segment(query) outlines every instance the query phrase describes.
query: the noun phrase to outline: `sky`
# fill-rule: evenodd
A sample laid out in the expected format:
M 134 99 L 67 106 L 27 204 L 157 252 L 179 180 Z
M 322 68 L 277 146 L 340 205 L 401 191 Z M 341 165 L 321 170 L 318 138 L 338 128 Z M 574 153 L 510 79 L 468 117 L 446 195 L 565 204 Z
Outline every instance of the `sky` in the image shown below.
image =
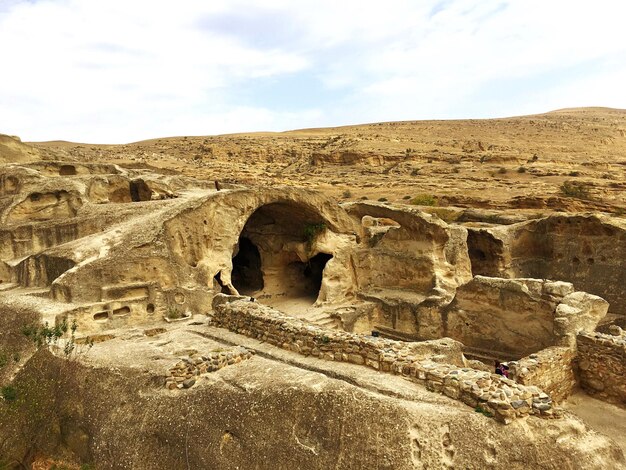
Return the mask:
M 155 137 L 283 130 L 399 120 L 486 118 L 540 113 L 567 107 L 602 106 L 626 109 L 626 2 L 619 0 L 313 0 L 0 0 L 0 133 L 16 135 L 27 141 L 58 140 L 98 143 L 127 143 Z

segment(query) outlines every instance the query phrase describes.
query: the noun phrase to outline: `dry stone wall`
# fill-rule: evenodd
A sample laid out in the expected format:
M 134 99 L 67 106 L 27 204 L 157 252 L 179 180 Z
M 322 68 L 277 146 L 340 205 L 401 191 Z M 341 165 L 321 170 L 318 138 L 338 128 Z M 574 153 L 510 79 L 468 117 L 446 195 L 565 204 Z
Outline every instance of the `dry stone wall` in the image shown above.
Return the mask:
M 569 396 L 576 385 L 576 378 L 574 373 L 573 362 L 576 355 L 574 348 L 564 347 L 550 347 L 523 358 L 518 361 L 512 361 L 508 363 L 510 377 L 520 384 L 539 387 L 551 396 L 555 401 L 560 402 Z
M 583 332 L 578 335 L 578 368 L 581 386 L 589 393 L 605 400 L 626 406 L 626 333 L 618 327 L 613 327 L 617 330 L 615 336 L 596 332 L 590 333 Z
M 204 354 L 194 354 L 189 357 L 185 357 L 167 371 L 165 388 L 174 389 L 190 388 L 195 384 L 198 377 L 204 374 L 216 371 L 230 365 L 235 364 L 252 357 L 253 352 L 243 347 L 238 346 L 210 352 Z
M 327 330 L 283 314 L 270 308 L 240 297 L 231 297 L 220 294 L 214 298 L 212 324 L 274 345 L 304 355 L 311 355 L 325 360 L 345 362 L 367 366 L 380 371 L 403 376 L 434 391 L 460 401 L 504 423 L 532 414 L 544 417 L 560 416 L 560 412 L 553 409 L 551 398 L 537 387 L 521 385 L 510 379 L 491 373 L 434 361 L 427 356 L 423 344 L 405 342 L 366 336 L 334 330 Z

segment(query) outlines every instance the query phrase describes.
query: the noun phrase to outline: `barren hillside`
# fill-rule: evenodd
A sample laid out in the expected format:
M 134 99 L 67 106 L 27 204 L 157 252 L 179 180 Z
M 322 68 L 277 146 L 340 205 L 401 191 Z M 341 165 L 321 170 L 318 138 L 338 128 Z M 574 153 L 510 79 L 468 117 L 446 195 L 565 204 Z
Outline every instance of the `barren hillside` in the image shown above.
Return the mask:
M 50 142 L 33 144 L 49 158 L 137 165 L 146 164 L 178 171 L 186 175 L 256 186 L 285 185 L 315 187 L 342 200 L 387 200 L 391 202 L 406 202 L 420 196 L 415 202 L 428 205 L 543 211 L 555 210 L 574 211 L 598 210 L 621 215 L 626 207 L 626 110 L 603 108 L 580 108 L 561 110 L 539 115 L 483 120 L 390 122 L 331 128 L 298 130 L 280 133 L 260 133 L 213 136 L 161 138 L 124 145 L 99 145 Z M 569 181 L 568 191 L 561 187 Z

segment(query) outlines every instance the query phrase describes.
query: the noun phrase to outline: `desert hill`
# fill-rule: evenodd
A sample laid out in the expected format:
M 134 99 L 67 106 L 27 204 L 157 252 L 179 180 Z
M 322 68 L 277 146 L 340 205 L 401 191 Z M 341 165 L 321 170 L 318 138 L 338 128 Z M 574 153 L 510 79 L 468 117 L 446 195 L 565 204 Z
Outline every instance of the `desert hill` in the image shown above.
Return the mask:
M 18 137 L 0 134 L 0 163 L 22 163 L 34 161 L 40 159 L 40 151 L 31 146 L 23 143 Z
M 68 142 L 48 142 L 32 144 L 48 158 L 139 165 L 146 164 L 178 171 L 189 176 L 262 186 L 282 184 L 316 188 L 343 200 L 371 199 L 404 202 L 427 196 L 440 206 L 573 211 L 596 210 L 621 214 L 626 206 L 626 110 L 605 108 L 572 108 L 536 115 L 500 119 L 390 122 L 317 129 L 306 129 L 277 133 L 266 132 L 209 136 L 159 138 L 122 145 L 73 144 Z M 585 188 L 584 198 L 573 198 L 561 189 L 565 181 Z

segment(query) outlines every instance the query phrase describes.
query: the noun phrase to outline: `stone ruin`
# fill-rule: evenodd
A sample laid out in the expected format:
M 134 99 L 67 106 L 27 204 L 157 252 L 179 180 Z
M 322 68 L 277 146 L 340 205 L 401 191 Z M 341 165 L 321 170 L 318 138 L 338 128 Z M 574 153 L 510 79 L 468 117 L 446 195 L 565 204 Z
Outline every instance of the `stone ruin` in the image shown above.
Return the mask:
M 214 185 L 179 176 L 93 163 L 43 161 L 3 166 L 0 175 L 0 311 L 48 323 L 75 322 L 80 336 L 107 342 L 125 329 L 158 327 L 207 315 L 209 328 L 223 329 L 279 347 L 296 355 L 350 364 L 409 379 L 414 385 L 444 395 L 505 424 L 528 417 L 564 419 L 560 404 L 579 386 L 602 399 L 626 406 L 625 343 L 622 329 L 626 315 L 626 223 L 599 215 L 559 215 L 496 227 L 451 225 L 414 207 L 368 202 L 340 204 L 315 191 L 285 187 L 254 189 L 223 184 L 220 191 Z M 221 351 L 191 353 L 163 371 L 163 387 L 173 393 L 186 394 L 199 378 L 252 357 L 254 351 L 239 346 Z M 26 356 L 2 372 L 1 378 L 14 377 L 27 362 Z M 495 360 L 509 363 L 509 379 L 492 373 Z

